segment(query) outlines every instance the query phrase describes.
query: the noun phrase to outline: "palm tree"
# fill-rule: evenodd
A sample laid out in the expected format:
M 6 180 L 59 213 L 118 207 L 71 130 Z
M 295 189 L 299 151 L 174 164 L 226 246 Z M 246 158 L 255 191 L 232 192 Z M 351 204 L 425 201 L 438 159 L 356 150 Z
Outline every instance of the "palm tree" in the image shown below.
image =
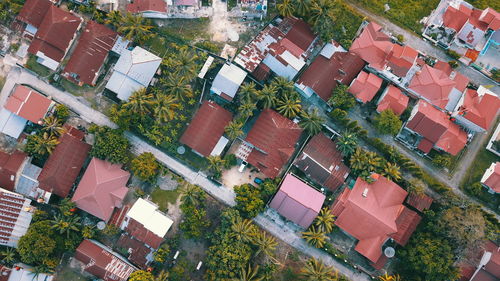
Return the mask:
M 124 104 L 124 107 L 128 109 L 129 111 L 134 113 L 141 117 L 141 118 L 149 114 L 151 111 L 150 109 L 153 104 L 153 95 L 147 92 L 147 88 L 142 88 L 132 93 L 133 94 L 129 98 L 128 102 Z
M 238 109 L 241 116 L 245 118 L 249 117 L 253 115 L 253 111 L 256 110 L 256 104 L 251 101 L 247 101 L 240 105 L 240 106 Z
M 65 216 L 58 214 L 60 215 L 56 215 L 52 221 L 52 228 L 60 232 L 58 233 L 61 234 L 66 234 L 67 238 L 69 238 L 70 233 L 74 231 L 75 232 L 79 232 L 81 227 L 80 218 L 77 216 Z
M 15 261 L 16 256 L 16 252 L 11 248 L 10 247 L 0 252 L 1 257 L 2 255 L 2 260 L 3 264 L 10 265 L 14 263 Z
M 307 261 L 305 265 L 301 270 L 301 275 L 308 281 L 334 281 L 338 280 L 338 273 L 334 271 L 333 267 L 324 265 L 324 264 L 314 258 L 312 258 Z
M 321 248 L 323 247 L 325 243 L 327 238 L 326 233 L 322 230 L 312 225 L 306 232 L 302 232 L 302 238 L 303 238 L 310 244 L 317 248 Z
M 277 89 L 276 86 L 270 85 L 265 85 L 261 91 L 259 91 L 257 95 L 259 100 L 261 103 L 263 108 L 271 108 L 275 106 L 276 102 L 276 93 Z
M 279 98 L 286 93 L 289 93 L 294 91 L 294 83 L 286 78 L 281 76 L 279 76 L 275 78 L 271 85 L 273 86 L 277 89 L 278 97 Z
M 358 141 L 357 135 L 354 132 L 347 130 L 336 140 L 337 148 L 344 156 L 349 156 L 355 151 Z
M 118 28 L 118 32 L 122 34 L 126 40 L 135 40 L 140 42 L 144 41 L 148 39 L 152 36 L 152 32 L 153 26 L 148 23 L 142 16 L 138 15 L 134 15 L 129 12 L 128 11 L 122 19 L 120 26 Z
M 284 17 L 292 17 L 294 12 L 294 8 L 293 4 L 291 0 L 283 0 L 283 2 L 277 5 L 277 8 L 281 16 L 282 15 Z
M 251 83 L 246 83 L 241 86 L 239 90 L 239 98 L 242 104 L 254 101 L 257 95 L 257 91 L 255 88 L 255 83 L 253 82 L 249 82 Z
M 120 12 L 116 10 L 117 11 L 112 11 L 107 14 L 107 19 L 105 20 L 105 24 L 107 24 L 113 26 L 115 29 L 119 27 L 121 24 L 123 20 L 122 16 Z
M 401 279 L 399 275 L 397 274 L 393 275 L 389 275 L 386 273 L 383 275 L 378 277 L 380 281 L 400 281 Z
M 40 264 L 40 265 L 35 266 L 31 272 L 29 273 L 34 276 L 33 277 L 32 280 L 38 280 L 39 275 L 42 274 L 52 274 L 54 273 L 54 269 L 53 269 L 48 266 L 44 264 Z
M 269 235 L 264 231 L 259 231 L 255 236 L 253 240 L 253 244 L 257 246 L 258 250 L 256 251 L 255 256 L 260 255 L 258 254 L 263 253 L 267 256 L 273 258 L 278 242 L 276 240 L 273 236 Z
M 224 168 L 225 162 L 226 160 L 223 159 L 219 156 L 208 156 L 207 159 L 209 163 L 209 169 L 213 172 L 217 174 L 221 173 L 222 169 L 223 166 Z
M 46 132 L 50 134 L 58 137 L 65 133 L 65 129 L 62 125 L 60 120 L 56 117 L 52 115 L 53 116 L 48 116 L 43 119 L 43 124 L 42 131 Z
M 191 80 L 188 78 L 193 78 L 196 74 L 196 65 L 197 55 L 193 52 L 186 48 L 184 48 L 176 54 L 175 58 L 173 61 L 174 67 L 176 71 L 176 73 L 182 77 L 187 77 L 187 80 Z
M 287 95 L 285 95 L 277 101 L 277 111 L 283 115 L 288 118 L 293 118 L 297 116 L 301 109 L 301 101 L 299 98 L 295 99 L 292 96 L 291 98 Z
M 328 233 L 332 232 L 335 220 L 335 218 L 333 214 L 331 209 L 327 207 L 323 207 L 325 208 L 322 208 L 319 214 L 316 218 L 314 224 L 321 230 L 327 233 Z
M 310 16 L 309 21 L 314 25 L 324 22 L 329 19 L 334 19 L 333 6 L 334 8 L 335 1 L 333 0 L 313 0 L 312 3 L 310 11 Z
M 259 281 L 263 280 L 263 277 L 257 277 L 259 269 L 259 267 L 257 264 L 253 269 L 249 263 L 246 269 L 243 266 L 241 269 L 240 276 L 241 277 L 232 279 L 234 281 Z
M 397 181 L 401 179 L 400 167 L 396 164 L 395 164 L 388 162 L 387 162 L 381 173 L 384 176 L 388 179 L 392 181 Z
M 200 204 L 204 198 L 204 194 L 200 187 L 186 182 L 182 190 L 181 195 L 181 202 L 186 205 L 196 206 L 200 205 Z
M 251 242 L 254 238 L 256 229 L 251 220 L 247 219 L 243 219 L 240 217 L 236 217 L 232 222 L 231 229 L 232 231 L 230 235 L 239 241 L 246 242 Z
M 30 153 L 41 156 L 44 156 L 48 154 L 51 154 L 59 142 L 56 136 L 48 134 L 50 133 L 45 132 L 41 134 L 29 135 L 26 150 Z
M 163 270 L 155 277 L 154 281 L 168 281 L 169 273 L 168 271 Z
M 163 80 L 162 78 L 161 82 L 162 84 L 165 88 L 165 93 L 166 93 L 175 97 L 179 100 L 183 100 L 187 97 L 192 97 L 193 93 L 191 87 L 184 76 L 180 76 L 179 74 L 172 74 L 167 77 L 167 78 Z
M 318 110 L 315 108 L 312 112 L 302 111 L 301 115 L 302 119 L 300 120 L 299 125 L 307 132 L 311 135 L 315 135 L 320 132 L 322 128 L 322 124 L 324 123 L 324 119 L 318 114 Z
M 294 0 L 294 3 L 296 14 L 302 17 L 306 16 L 309 14 L 310 8 L 310 4 L 311 6 L 310 0 Z
M 154 114 L 157 119 L 161 122 L 166 122 L 171 120 L 174 119 L 175 111 L 175 110 L 180 108 L 180 105 L 176 102 L 178 101 L 176 97 L 171 95 L 167 95 L 161 94 L 156 96 L 153 103 L 154 103 Z
M 243 125 L 243 123 L 237 120 L 232 120 L 225 128 L 225 132 L 229 139 L 233 140 L 243 135 L 244 133 L 242 129 Z

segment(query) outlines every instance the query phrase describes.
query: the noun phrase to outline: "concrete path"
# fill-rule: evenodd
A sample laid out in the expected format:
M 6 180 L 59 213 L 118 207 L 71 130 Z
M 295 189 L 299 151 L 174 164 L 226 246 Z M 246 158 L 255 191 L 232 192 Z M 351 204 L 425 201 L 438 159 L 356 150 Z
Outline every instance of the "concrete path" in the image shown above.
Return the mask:
M 112 122 L 103 114 L 93 109 L 81 102 L 72 94 L 60 90 L 39 79 L 34 75 L 26 70 L 19 67 L 14 67 L 9 74 L 7 81 L 0 94 L 0 105 L 3 105 L 11 92 L 15 84 L 25 84 L 30 86 L 53 98 L 53 99 L 66 105 L 72 110 L 80 115 L 83 120 L 114 128 L 118 126 Z M 232 188 L 229 188 L 223 185 L 219 186 L 207 178 L 203 173 L 195 171 L 130 132 L 126 132 L 125 135 L 131 143 L 133 153 L 138 154 L 145 152 L 152 152 L 158 160 L 171 170 L 183 177 L 189 182 L 200 186 L 208 193 L 216 199 L 227 205 L 232 206 L 236 205 L 235 200 L 235 194 Z M 325 253 L 307 244 L 299 235 L 296 230 L 283 224 L 278 224 L 264 215 L 260 215 L 253 220 L 264 229 L 291 246 L 308 255 L 316 257 L 326 264 L 332 266 L 341 273 L 347 276 L 352 280 L 370 280 L 369 276 L 363 273 L 355 272 L 350 268 L 338 262 Z
M 356 3 L 346 0 L 345 2 L 355 9 L 370 20 L 378 23 L 385 29 L 391 32 L 395 35 L 401 34 L 406 39 L 404 43 L 425 54 L 436 58 L 443 61 L 448 61 L 452 60 L 442 49 L 425 40 L 418 35 L 395 24 L 386 18 L 375 14 Z M 473 68 L 460 63 L 457 70 L 464 75 L 469 78 L 472 83 L 483 85 L 492 85 L 491 90 L 500 96 L 500 85 Z

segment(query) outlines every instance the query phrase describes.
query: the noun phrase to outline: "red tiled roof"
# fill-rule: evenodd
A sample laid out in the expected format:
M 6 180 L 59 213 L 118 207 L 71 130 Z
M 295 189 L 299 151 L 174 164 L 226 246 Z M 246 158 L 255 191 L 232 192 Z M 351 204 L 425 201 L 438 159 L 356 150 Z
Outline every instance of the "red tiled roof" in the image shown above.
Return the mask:
M 252 77 L 253 76 L 259 81 L 263 81 L 267 80 L 270 74 L 270 67 L 263 63 L 260 63 L 257 67 L 252 73 Z
M 119 227 L 120 227 L 122 223 L 125 218 L 127 213 L 130 208 L 130 206 L 128 205 L 126 205 L 120 208 L 115 208 L 110 219 L 108 223 L 109 224 Z
M 17 173 L 18 173 L 27 156 L 24 152 L 17 150 L 11 154 L 5 153 L 7 152 L 0 151 L 0 187 L 6 189 L 10 191 L 14 191 Z
M 396 115 L 400 116 L 408 106 L 409 97 L 403 94 L 400 89 L 393 85 L 389 85 L 386 90 L 387 92 L 379 101 L 377 108 L 377 112 L 381 112 L 390 108 Z
M 496 11 L 492 8 L 486 8 L 482 13 L 479 19 L 481 21 L 488 24 L 488 28 L 493 30 L 497 30 L 500 29 L 500 13 Z
M 358 178 L 352 190 L 347 187 L 343 193 L 337 200 L 332 207 L 333 213 L 337 217 L 335 224 L 358 240 L 355 250 L 373 262 L 377 262 L 382 255 L 382 246 L 389 237 L 399 232 L 406 232 L 402 226 L 402 222 L 407 222 L 405 218 L 399 218 L 406 208 L 402 204 L 407 194 L 400 186 L 382 176 L 378 176 L 378 179 L 374 183 L 369 183 L 360 178 Z M 408 226 L 412 226 L 411 222 Z
M 212 101 L 205 101 L 196 113 L 190 124 L 179 141 L 206 157 L 209 156 L 221 137 L 223 136 L 225 127 L 232 121 L 232 113 Z
M 394 46 L 388 57 L 387 67 L 388 65 L 394 74 L 400 77 L 405 77 L 410 68 L 415 64 L 418 54 L 416 50 L 408 46 L 401 46 L 395 43 Z
M 31 25 L 37 28 L 40 26 L 49 8 L 53 5 L 51 1 L 47 0 L 26 0 L 26 1 L 16 19 L 23 22 Z
M 433 201 L 434 200 L 430 197 L 424 194 L 423 195 L 419 195 L 411 192 L 406 200 L 406 203 L 421 212 L 425 210 L 429 209 Z
M 66 77 L 71 80 L 89 85 L 95 85 L 96 79 L 103 64 L 119 35 L 104 25 L 100 24 L 93 21 L 89 21 L 78 41 L 78 45 L 72 54 L 70 59 L 64 70 Z M 76 79 L 71 76 L 71 74 L 78 75 Z
M 375 23 L 372 22 L 367 25 L 359 36 L 359 37 L 355 39 L 351 46 L 350 51 L 351 51 L 357 54 L 364 60 L 368 63 L 375 68 L 379 70 L 383 69 L 386 63 L 386 59 L 388 55 L 391 51 L 394 45 L 390 40 L 390 37 L 381 31 L 381 27 Z
M 302 55 L 306 51 L 307 51 L 309 47 L 312 43 L 316 37 L 313 32 L 310 25 L 304 21 L 300 19 L 293 19 L 293 23 L 292 28 L 288 32 L 281 43 L 293 54 L 298 57 Z M 298 52 L 292 52 L 295 47 Z
M 148 260 L 145 258 L 150 254 L 152 250 L 143 243 L 135 239 L 129 235 L 124 232 L 120 237 L 117 243 L 118 247 L 126 249 L 129 253 L 128 260 L 132 262 L 135 265 L 142 269 L 147 269 Z
M 418 111 L 407 124 L 406 127 L 422 136 L 423 138 L 432 143 L 437 147 L 455 156 L 459 151 L 463 149 L 467 141 L 467 134 L 456 124 L 451 121 L 446 113 L 439 110 L 423 100 L 420 100 L 417 105 Z
M 310 87 L 317 95 L 325 101 L 329 99 L 332 93 L 333 89 L 337 86 L 339 82 L 346 85 L 350 85 L 350 84 L 363 68 L 365 63 L 358 55 L 352 52 L 335 52 L 330 59 L 329 59 L 321 55 L 317 56 L 313 62 L 304 72 L 298 80 L 297 83 Z
M 459 109 L 458 114 L 462 116 L 466 119 L 477 125 L 485 130 L 489 130 L 500 108 L 500 100 L 496 94 L 486 92 L 481 95 L 478 94 L 478 92 L 472 89 L 467 89 L 464 97 L 464 101 L 462 105 Z
M 83 210 L 107 222 L 110 218 L 115 207 L 120 207 L 122 202 L 128 191 L 126 184 L 130 176 L 130 173 L 121 169 L 121 165 L 113 164 L 103 160 L 93 158 L 86 170 L 76 190 L 72 200 L 78 208 Z
M 403 210 L 396 220 L 397 229 L 397 233 L 391 235 L 391 239 L 392 238 L 400 245 L 405 246 L 407 243 L 410 237 L 416 229 L 422 218 L 415 212 L 406 207 L 405 206 Z
M 74 257 L 78 260 L 85 264 L 84 270 L 105 281 L 126 281 L 132 272 L 136 271 L 137 269 L 126 261 L 123 257 L 121 257 L 102 246 L 97 242 L 86 239 L 77 247 Z
M 295 161 L 294 165 L 308 175 L 309 178 L 333 191 L 342 185 L 349 174 L 350 170 L 343 162 L 342 154 L 338 151 L 335 143 L 331 139 L 327 138 L 324 134 L 320 133 L 313 137 L 305 147 L 302 153 Z
M 70 46 L 70 44 L 74 38 L 79 27 L 82 21 L 82 19 L 55 6 L 50 6 L 28 50 L 28 52 L 35 55 L 39 52 L 43 53 L 48 57 L 60 63 Z
M 418 149 L 424 153 L 426 154 L 430 152 L 434 146 L 434 145 L 435 144 L 427 139 L 423 138 L 424 139 L 421 139 L 417 146 L 417 150 Z
M 8 99 L 5 105 L 6 109 L 15 114 L 36 124 L 37 124 L 44 118 L 52 103 L 52 101 L 46 97 L 34 90 L 22 85 L 17 85 L 12 95 Z
M 352 83 L 348 90 L 348 92 L 352 94 L 359 100 L 364 103 L 371 101 L 375 96 L 379 89 L 382 84 L 383 80 L 375 74 L 362 71 Z
M 493 190 L 498 193 L 500 193 L 500 162 L 495 162 L 497 163 L 492 163 L 493 169 L 491 175 L 482 183 L 487 186 Z M 491 166 L 490 169 L 492 168 Z
M 129 3 L 126 8 L 128 12 L 134 13 L 147 12 L 155 12 L 166 13 L 167 11 L 167 6 L 166 1 L 162 0 L 133 0 L 132 3 Z
M 445 73 L 448 77 L 455 82 L 455 88 L 462 92 L 465 90 L 469 82 L 469 80 L 467 77 L 456 71 L 451 67 L 449 63 L 442 61 L 437 61 L 435 65 L 434 64 L 434 68 L 439 70 Z M 455 78 L 450 78 L 453 77 Z
M 80 139 L 67 133 L 59 137 L 59 143 L 47 160 L 38 178 L 40 188 L 46 191 L 51 192 L 63 198 L 65 198 L 69 193 L 86 159 L 91 146 Z
M 164 238 L 158 236 L 151 231 L 144 227 L 142 224 L 131 218 L 130 218 L 127 226 L 125 230 L 128 233 L 140 241 L 146 244 L 155 249 L 158 249 L 161 244 L 164 240 Z
M 465 6 L 466 5 L 461 5 L 459 10 L 449 5 L 443 16 L 443 25 L 456 31 L 456 32 L 460 31 L 460 30 L 467 21 L 471 14 L 472 14 L 472 10 Z
M 276 210 L 283 216 L 304 228 L 308 228 L 316 217 L 321 209 L 326 196 L 305 183 L 291 174 L 288 174 L 283 181 L 280 188 L 271 202 L 270 207 Z
M 270 109 L 263 110 L 247 136 L 245 140 L 249 143 L 256 147 L 250 153 L 247 159 L 248 163 L 257 168 L 268 177 L 273 178 L 277 176 L 283 167 L 289 160 L 295 150 L 295 146 L 303 130 L 297 124 L 274 111 Z

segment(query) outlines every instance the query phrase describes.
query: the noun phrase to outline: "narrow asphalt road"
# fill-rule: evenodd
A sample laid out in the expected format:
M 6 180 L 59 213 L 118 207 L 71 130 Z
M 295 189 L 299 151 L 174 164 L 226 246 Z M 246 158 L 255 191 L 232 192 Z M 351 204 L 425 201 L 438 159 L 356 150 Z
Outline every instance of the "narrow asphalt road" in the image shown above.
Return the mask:
M 37 89 L 57 101 L 67 105 L 72 110 L 77 113 L 85 120 L 103 126 L 108 126 L 116 129 L 117 126 L 102 113 L 91 108 L 77 99 L 76 97 L 71 94 L 58 89 L 37 78 L 36 76 L 24 69 L 19 67 L 13 67 L 8 76 L 7 81 L 0 94 L 0 105 L 4 105 L 15 84 L 25 84 Z M 171 170 L 182 176 L 189 182 L 198 185 L 215 198 L 227 205 L 231 206 L 235 205 L 235 194 L 232 188 L 217 185 L 208 179 L 203 173 L 195 171 L 136 136 L 130 132 L 126 132 L 125 135 L 131 143 L 133 152 L 137 154 L 145 152 L 152 152 L 158 160 Z M 302 239 L 293 226 L 283 223 L 279 224 L 274 220 L 262 213 L 253 220 L 264 229 L 291 246 L 307 255 L 315 257 L 319 259 L 327 265 L 332 266 L 340 273 L 346 276 L 351 280 L 367 281 L 371 279 L 368 275 L 362 272 L 356 271 L 337 261 L 324 252 L 310 246 Z
M 386 18 L 375 14 L 356 3 L 346 0 L 345 2 L 372 21 L 374 21 L 381 25 L 384 29 L 391 32 L 395 35 L 401 34 L 406 39 L 404 43 L 425 54 L 436 58 L 443 61 L 448 61 L 452 60 L 442 49 L 425 40 L 418 35 L 395 24 Z M 457 69 L 457 70 L 464 75 L 469 78 L 472 83 L 488 86 L 491 85 L 490 91 L 491 90 L 500 96 L 500 85 L 487 77 L 478 71 L 461 63 Z

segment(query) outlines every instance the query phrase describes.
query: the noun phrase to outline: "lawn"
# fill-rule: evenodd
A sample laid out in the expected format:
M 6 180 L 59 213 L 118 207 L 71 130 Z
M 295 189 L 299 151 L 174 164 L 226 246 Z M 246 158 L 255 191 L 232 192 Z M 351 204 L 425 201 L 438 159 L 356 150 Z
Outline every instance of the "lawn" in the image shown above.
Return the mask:
M 43 77 L 48 77 L 52 72 L 50 69 L 40 64 L 36 61 L 36 57 L 32 55 L 30 55 L 28 60 L 25 66 L 29 69 L 35 72 L 39 75 Z
M 181 192 L 180 188 L 178 188 L 174 190 L 163 190 L 159 188 L 157 188 L 151 193 L 152 199 L 152 201 L 156 203 L 159 207 L 161 211 L 166 211 L 168 207 L 168 203 L 175 204 L 176 201 Z
M 77 85 L 62 77 L 60 77 L 59 83 L 61 87 L 65 89 L 68 92 L 76 96 L 82 96 L 84 92 L 86 92 L 92 89 L 90 86 L 85 86 L 81 87 Z

